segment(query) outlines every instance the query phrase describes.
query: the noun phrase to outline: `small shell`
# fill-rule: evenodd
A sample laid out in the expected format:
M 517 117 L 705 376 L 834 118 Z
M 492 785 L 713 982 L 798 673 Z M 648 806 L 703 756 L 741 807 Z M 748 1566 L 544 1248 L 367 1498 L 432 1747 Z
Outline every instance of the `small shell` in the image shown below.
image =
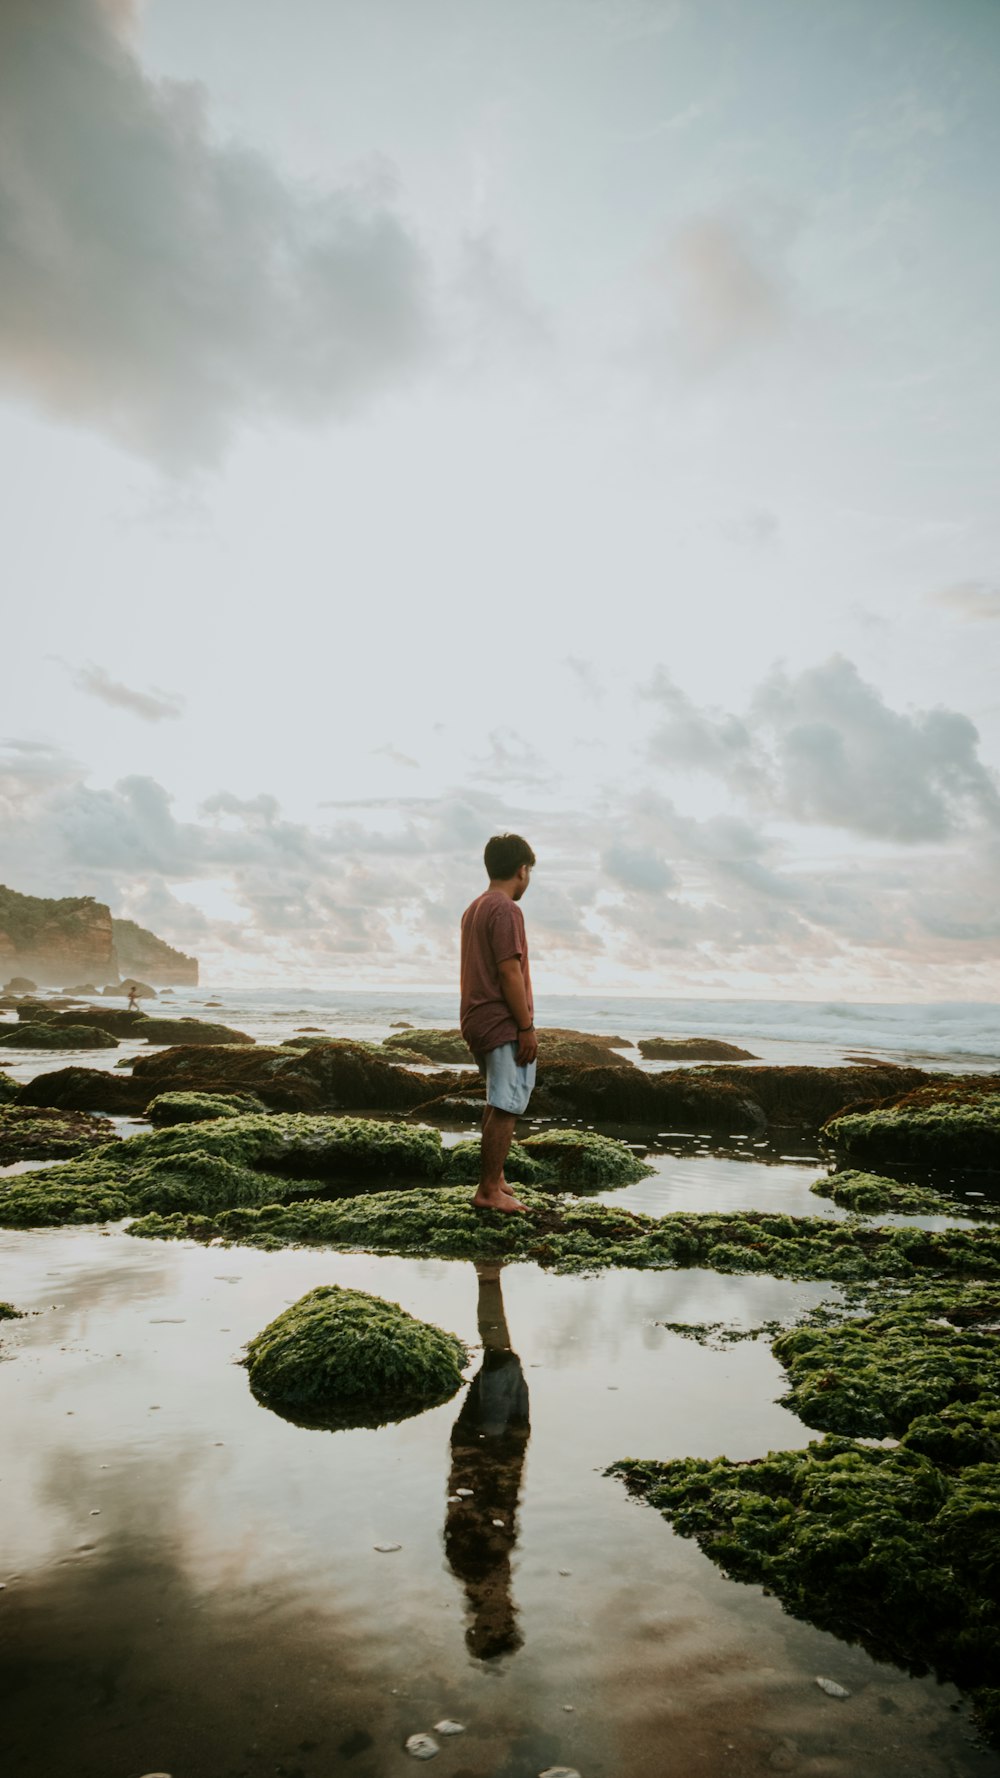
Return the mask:
M 416 1733 L 409 1736 L 405 1743 L 405 1749 L 414 1758 L 425 1760 L 435 1757 L 440 1751 L 438 1744 L 428 1733 Z
M 850 1697 L 851 1693 L 836 1682 L 824 1677 L 817 1676 L 815 1682 L 820 1689 L 827 1695 L 836 1699 L 843 1700 Z

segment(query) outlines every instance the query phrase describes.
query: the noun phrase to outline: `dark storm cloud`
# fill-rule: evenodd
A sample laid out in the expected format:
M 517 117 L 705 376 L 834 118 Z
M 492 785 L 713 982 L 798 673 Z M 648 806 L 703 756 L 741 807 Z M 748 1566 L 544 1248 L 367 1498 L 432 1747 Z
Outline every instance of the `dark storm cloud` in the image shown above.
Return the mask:
M 426 351 L 429 333 L 424 259 L 408 227 L 378 193 L 298 187 L 283 178 L 260 156 L 214 138 L 200 86 L 145 76 L 129 38 L 130 7 L 107 0 L 5 0 L 0 21 L 0 373 L 9 390 L 165 463 L 184 466 L 217 458 L 240 417 L 271 411 L 307 422 L 345 411 L 409 373 Z
M 779 668 L 758 688 L 742 717 L 697 708 L 661 669 L 643 690 L 665 713 L 649 739 L 650 758 L 670 768 L 710 772 L 767 813 L 805 825 L 826 825 L 864 836 L 909 844 L 944 840 L 977 822 L 1000 827 L 1000 795 L 996 776 L 979 757 L 979 735 L 973 723 L 961 713 L 941 708 L 907 713 L 893 710 L 847 659 L 838 657 L 793 676 Z

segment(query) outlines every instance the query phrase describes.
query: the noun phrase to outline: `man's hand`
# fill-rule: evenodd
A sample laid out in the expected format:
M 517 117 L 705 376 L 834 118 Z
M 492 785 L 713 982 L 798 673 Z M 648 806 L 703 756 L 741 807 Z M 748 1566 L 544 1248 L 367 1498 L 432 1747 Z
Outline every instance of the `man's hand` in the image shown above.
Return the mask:
M 538 1051 L 537 1035 L 533 1028 L 528 1031 L 519 1032 L 516 1060 L 519 1065 L 526 1065 L 536 1060 Z

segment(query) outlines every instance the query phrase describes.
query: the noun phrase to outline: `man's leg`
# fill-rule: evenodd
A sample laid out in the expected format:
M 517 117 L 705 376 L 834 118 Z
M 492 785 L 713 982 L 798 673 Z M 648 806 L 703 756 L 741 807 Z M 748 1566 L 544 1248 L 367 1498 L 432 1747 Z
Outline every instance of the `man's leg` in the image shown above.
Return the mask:
M 510 1146 L 516 1124 L 516 1115 L 488 1105 L 484 1116 L 479 1187 L 472 1203 L 476 1207 L 505 1211 L 522 1210 L 526 1207 L 504 1187 L 503 1168 Z
M 494 1114 L 496 1108 L 487 1103 L 484 1108 L 482 1127 L 484 1139 L 487 1126 Z M 502 1163 L 501 1168 L 501 1184 L 504 1191 L 511 1196 L 516 1195 L 506 1180 Z M 506 1160 L 506 1151 L 503 1159 Z

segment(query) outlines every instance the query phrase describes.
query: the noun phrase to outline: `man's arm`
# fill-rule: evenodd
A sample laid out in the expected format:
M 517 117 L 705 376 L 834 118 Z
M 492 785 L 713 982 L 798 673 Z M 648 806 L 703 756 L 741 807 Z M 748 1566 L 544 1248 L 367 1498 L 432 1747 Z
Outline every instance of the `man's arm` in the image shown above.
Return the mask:
M 537 1059 L 537 1038 L 531 1021 L 523 975 L 519 958 L 512 957 L 499 962 L 498 967 L 501 990 L 508 1008 L 518 1027 L 518 1038 L 517 1063 L 524 1065 Z

